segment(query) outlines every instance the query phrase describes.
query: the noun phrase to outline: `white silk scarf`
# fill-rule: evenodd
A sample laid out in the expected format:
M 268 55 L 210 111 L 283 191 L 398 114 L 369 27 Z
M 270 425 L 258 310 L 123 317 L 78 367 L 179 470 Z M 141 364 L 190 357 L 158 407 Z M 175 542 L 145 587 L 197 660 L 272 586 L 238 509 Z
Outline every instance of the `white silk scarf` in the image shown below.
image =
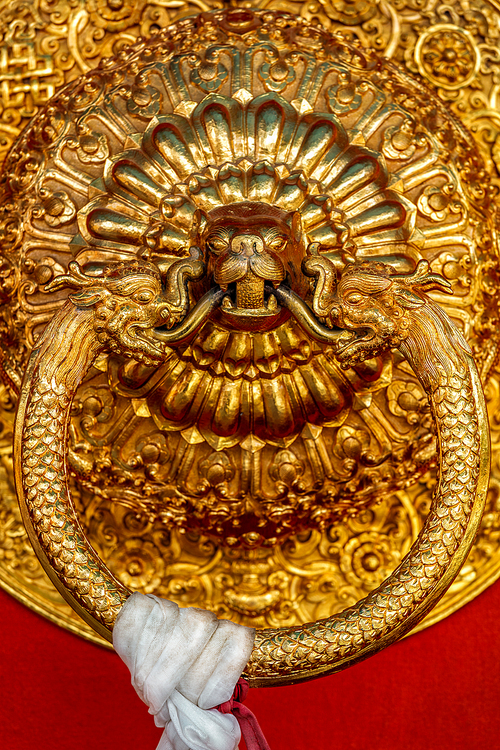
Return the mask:
M 220 713 L 212 707 L 230 700 L 236 683 L 251 654 L 256 630 L 224 620 L 218 620 L 213 613 L 195 608 L 179 608 L 175 603 L 150 595 L 134 593 L 125 603 L 117 618 L 113 632 L 113 646 L 130 670 L 133 685 L 140 698 L 147 704 L 157 726 L 165 728 L 157 750 L 236 750 L 241 736 L 239 724 L 233 715 Z

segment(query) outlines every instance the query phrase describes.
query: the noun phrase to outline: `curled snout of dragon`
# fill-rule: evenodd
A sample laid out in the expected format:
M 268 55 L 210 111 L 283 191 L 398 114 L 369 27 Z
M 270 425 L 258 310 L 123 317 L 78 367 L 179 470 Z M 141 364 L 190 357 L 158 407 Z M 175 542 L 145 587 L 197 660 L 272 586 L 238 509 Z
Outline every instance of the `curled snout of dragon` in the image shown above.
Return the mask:
M 312 245 L 303 263 L 303 273 L 314 281 L 312 299 L 306 303 L 284 283 L 270 291 L 314 339 L 334 347 L 338 361 L 344 369 L 390 348 L 397 348 L 413 368 L 428 394 L 436 423 L 441 471 L 429 516 L 415 544 L 400 565 L 381 586 L 351 608 L 320 621 L 295 628 L 257 630 L 254 649 L 245 674 L 253 685 L 287 684 L 337 671 L 375 652 L 408 632 L 434 605 L 456 575 L 472 543 L 484 505 L 489 471 L 489 450 L 486 413 L 479 379 L 466 341 L 443 312 L 425 293 L 433 289 L 444 291 L 447 283 L 422 260 L 413 272 L 401 275 L 382 263 L 349 263 L 339 275 L 331 262 Z M 204 271 L 199 252 L 195 248 L 189 257 L 174 262 L 165 273 L 147 260 L 118 265 L 99 276 L 87 276 L 75 262 L 68 273 L 53 280 L 52 288 L 71 287 L 73 292 L 42 335 L 30 361 L 18 415 L 17 480 L 27 527 L 36 546 L 43 551 L 48 572 L 69 601 L 91 625 L 109 640 L 115 618 L 130 593 L 116 580 L 88 543 L 69 497 L 66 464 L 66 440 L 70 406 L 74 392 L 99 353 L 107 349 L 152 365 L 162 362 L 167 347 L 186 342 L 222 302 L 225 293 L 216 285 L 190 309 L 187 282 L 200 278 Z

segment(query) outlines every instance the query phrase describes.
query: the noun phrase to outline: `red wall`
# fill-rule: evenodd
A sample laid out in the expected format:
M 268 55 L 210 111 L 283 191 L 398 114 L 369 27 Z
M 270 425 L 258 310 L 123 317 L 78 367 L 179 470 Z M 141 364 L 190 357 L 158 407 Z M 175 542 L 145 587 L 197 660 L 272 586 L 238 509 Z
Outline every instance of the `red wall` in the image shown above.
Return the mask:
M 500 584 L 495 585 L 469 605 L 441 623 L 340 674 L 300 686 L 251 691 L 247 703 L 255 712 L 273 750 L 476 750 L 500 748 L 500 639 L 498 629 L 500 610 Z M 155 750 L 160 732 L 130 686 L 128 672 L 115 655 L 82 640 L 44 621 L 0 590 L 0 677 L 2 687 L 0 701 L 0 748 L 7 750 L 123 750 Z

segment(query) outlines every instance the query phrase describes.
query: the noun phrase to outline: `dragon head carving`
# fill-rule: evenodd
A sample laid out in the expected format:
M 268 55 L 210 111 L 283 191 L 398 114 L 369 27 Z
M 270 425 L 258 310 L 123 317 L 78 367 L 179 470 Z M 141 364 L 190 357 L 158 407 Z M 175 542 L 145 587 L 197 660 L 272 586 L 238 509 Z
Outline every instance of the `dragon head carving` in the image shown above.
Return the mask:
M 451 293 L 451 284 L 439 274 L 431 273 L 428 261 L 421 260 L 414 271 L 408 274 L 397 274 L 389 265 L 377 262 L 367 262 L 346 265 L 338 279 L 335 267 L 327 257 L 319 255 L 316 247 L 312 247 L 303 265 L 306 274 L 317 278 L 312 307 L 315 314 L 330 328 L 337 326 L 347 332 L 337 340 L 336 356 L 341 365 L 345 369 L 390 349 L 399 347 L 408 337 L 414 321 L 413 310 L 430 305 L 424 293 L 434 289 Z
M 158 328 L 170 328 L 186 316 L 189 304 L 186 288 L 186 280 L 197 278 L 203 271 L 204 266 L 198 248 L 193 248 L 190 258 L 182 259 L 171 265 L 163 281 L 159 270 L 155 265 L 146 261 L 135 261 L 106 267 L 102 275 L 94 276 L 86 274 L 75 261 L 69 264 L 69 273 L 56 277 L 46 288 L 47 292 L 69 286 L 77 291 L 69 296 L 71 301 L 78 309 L 93 310 L 93 326 L 99 342 L 117 354 L 130 356 L 149 365 L 160 364 L 165 355 L 165 335 L 157 332 Z

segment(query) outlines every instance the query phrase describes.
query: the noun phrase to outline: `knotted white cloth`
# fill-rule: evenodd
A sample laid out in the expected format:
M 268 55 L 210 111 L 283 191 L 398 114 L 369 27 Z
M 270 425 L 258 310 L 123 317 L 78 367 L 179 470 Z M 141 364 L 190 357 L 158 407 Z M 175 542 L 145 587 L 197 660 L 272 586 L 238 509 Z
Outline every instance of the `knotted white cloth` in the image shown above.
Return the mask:
M 195 608 L 179 608 L 175 603 L 150 595 L 135 593 L 125 603 L 116 620 L 113 632 L 113 644 L 116 651 L 129 668 L 133 685 L 140 698 L 147 704 L 157 726 L 166 728 L 156 750 L 236 750 L 241 736 L 239 724 L 232 714 L 223 714 L 212 708 L 230 699 L 237 681 L 251 654 L 256 630 L 224 620 L 218 620 L 213 613 Z

